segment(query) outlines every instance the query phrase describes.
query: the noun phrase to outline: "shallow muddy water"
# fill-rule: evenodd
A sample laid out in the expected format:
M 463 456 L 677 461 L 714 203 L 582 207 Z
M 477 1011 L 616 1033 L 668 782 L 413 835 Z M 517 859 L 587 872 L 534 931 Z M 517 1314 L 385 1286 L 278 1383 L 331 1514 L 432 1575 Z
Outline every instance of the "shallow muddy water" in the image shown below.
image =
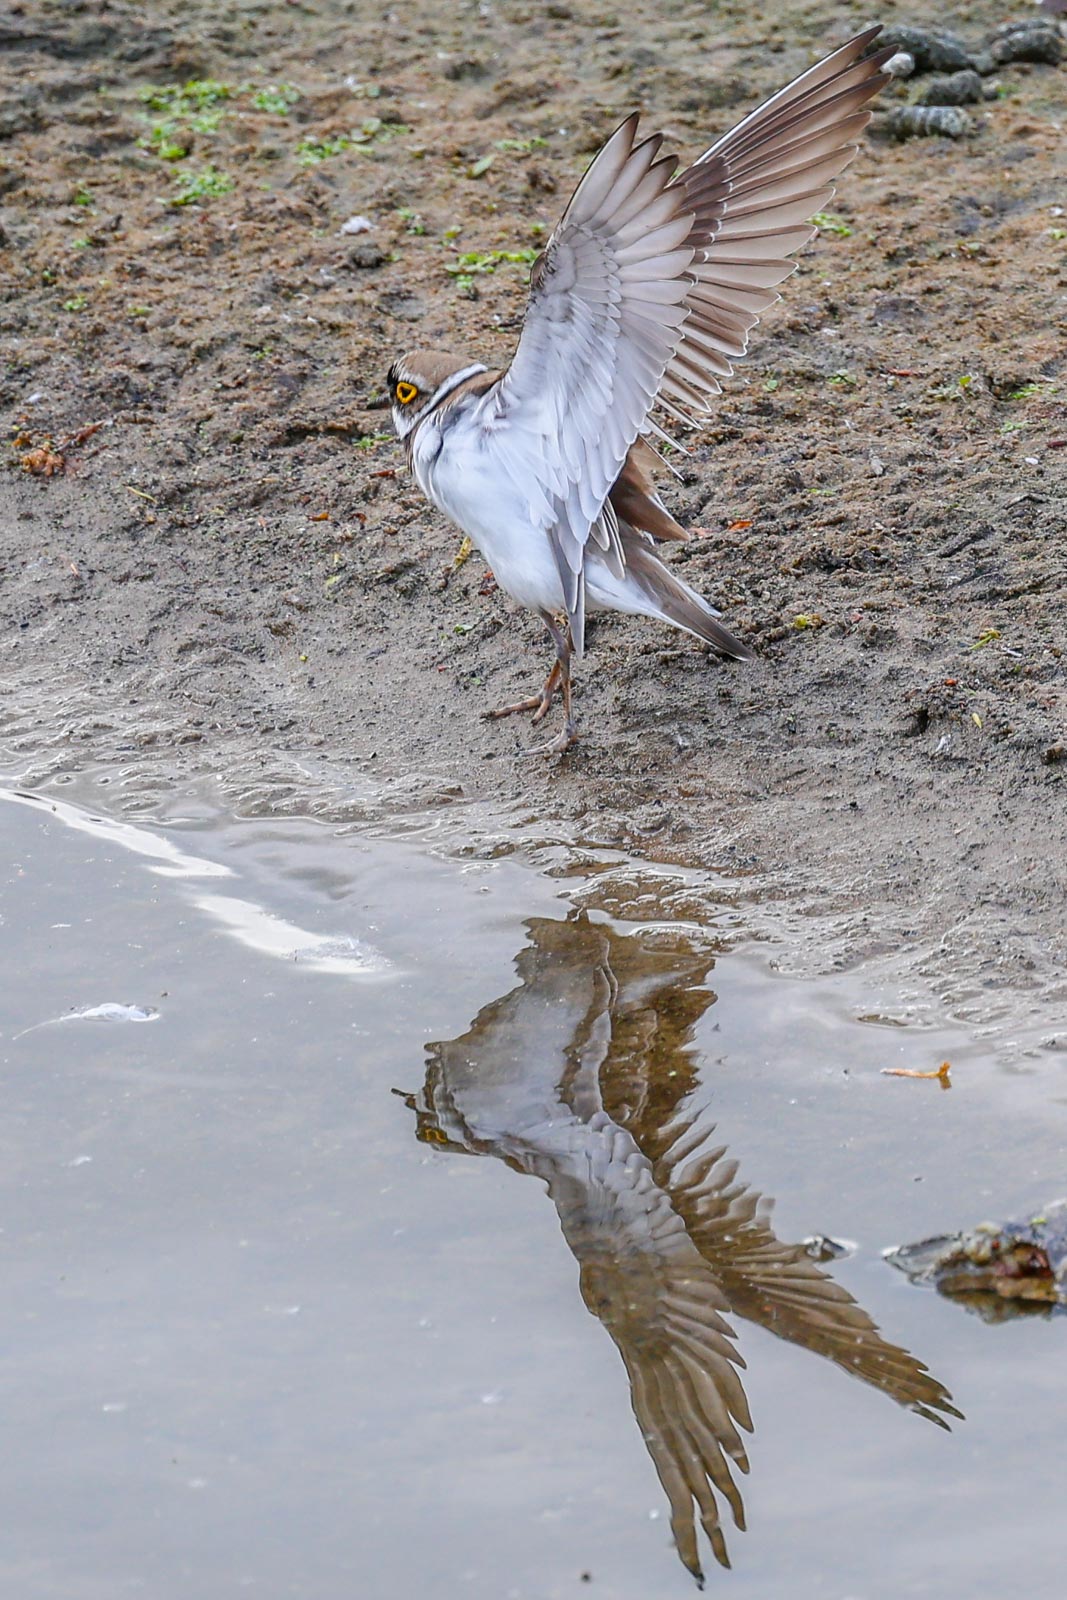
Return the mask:
M 6 1525 L 0 1591 L 29 1600 L 112 1600 L 112 1596 L 437 1597 L 682 1596 L 694 1588 L 678 1554 L 724 1596 L 836 1600 L 1060 1592 L 1065 1318 L 1036 1314 L 994 1325 L 906 1282 L 881 1259 L 883 1247 L 1041 1203 L 1064 1187 L 1067 1054 L 1054 1040 L 1011 1053 L 929 1016 L 909 1027 L 903 999 L 865 987 L 862 972 L 814 983 L 779 977 L 724 903 L 721 928 L 681 920 L 683 877 L 607 854 L 569 867 L 565 849 L 466 859 L 431 829 L 392 837 L 295 819 L 232 820 L 201 796 L 161 824 L 97 810 L 110 791 L 85 785 L 0 793 L 0 1056 L 4 1077 L 4 1357 L 9 1431 L 0 1471 Z M 882 1076 L 885 1065 L 925 1069 L 951 1060 L 953 1086 Z M 791 1245 L 817 1233 L 850 1245 L 824 1265 Z M 715 1565 L 724 1538 L 734 1571 Z

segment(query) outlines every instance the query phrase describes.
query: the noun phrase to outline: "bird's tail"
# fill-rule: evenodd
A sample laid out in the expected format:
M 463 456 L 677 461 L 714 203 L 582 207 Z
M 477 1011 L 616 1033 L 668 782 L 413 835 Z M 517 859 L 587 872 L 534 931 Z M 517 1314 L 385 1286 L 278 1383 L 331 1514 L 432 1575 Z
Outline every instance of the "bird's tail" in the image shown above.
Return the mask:
M 707 643 L 724 655 L 740 660 L 754 659 L 754 652 L 731 633 L 718 619 L 720 614 L 699 594 L 659 559 L 651 545 L 637 535 L 624 540 L 627 571 L 651 602 L 649 611 Z

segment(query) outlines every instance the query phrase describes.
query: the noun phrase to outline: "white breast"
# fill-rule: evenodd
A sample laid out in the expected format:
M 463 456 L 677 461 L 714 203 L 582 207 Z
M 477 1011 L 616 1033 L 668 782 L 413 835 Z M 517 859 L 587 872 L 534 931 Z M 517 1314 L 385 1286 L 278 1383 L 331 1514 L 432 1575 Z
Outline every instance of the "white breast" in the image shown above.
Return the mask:
M 528 491 L 540 492 L 535 473 L 525 485 L 502 472 L 491 451 L 485 448 L 485 435 L 474 406 L 459 406 L 444 412 L 442 428 L 432 417 L 422 424 L 415 435 L 412 459 L 413 474 L 426 496 L 472 540 L 486 560 L 500 586 L 522 605 L 537 609 L 554 611 L 563 607 L 563 592 L 551 550 Z

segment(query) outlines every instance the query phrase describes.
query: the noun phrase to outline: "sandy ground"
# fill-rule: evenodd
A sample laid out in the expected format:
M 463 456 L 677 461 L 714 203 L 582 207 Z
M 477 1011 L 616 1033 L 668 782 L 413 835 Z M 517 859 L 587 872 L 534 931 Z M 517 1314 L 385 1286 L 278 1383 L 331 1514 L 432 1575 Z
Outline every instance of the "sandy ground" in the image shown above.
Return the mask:
M 381 402 L 386 367 L 405 347 L 442 344 L 494 365 L 515 345 L 527 266 L 600 138 L 635 105 L 690 154 L 869 17 L 862 8 L 785 3 L 769 24 L 747 4 L 404 4 L 45 4 L 15 4 L 0 21 L 3 402 L 8 428 L 0 490 L 0 742 L 31 777 L 120 765 L 142 809 L 211 773 L 236 806 L 344 809 L 343 792 L 455 804 L 726 873 L 794 968 L 875 962 L 902 988 L 983 1025 L 1051 1027 L 1067 996 L 1064 609 L 1067 454 L 1067 191 L 1062 180 L 1067 71 L 1030 63 L 1005 66 L 968 139 L 868 140 L 841 185 L 831 219 L 753 341 L 752 355 L 663 493 L 696 537 L 673 556 L 760 654 L 753 665 L 719 663 L 681 635 L 619 617 L 595 622 L 578 701 L 586 739 L 561 762 L 531 757 L 526 725 L 484 722 L 484 709 L 530 691 L 548 665 L 539 623 L 513 609 L 407 478 Z M 976 46 L 1015 12 L 979 3 L 937 13 Z M 881 20 L 931 20 L 887 4 Z

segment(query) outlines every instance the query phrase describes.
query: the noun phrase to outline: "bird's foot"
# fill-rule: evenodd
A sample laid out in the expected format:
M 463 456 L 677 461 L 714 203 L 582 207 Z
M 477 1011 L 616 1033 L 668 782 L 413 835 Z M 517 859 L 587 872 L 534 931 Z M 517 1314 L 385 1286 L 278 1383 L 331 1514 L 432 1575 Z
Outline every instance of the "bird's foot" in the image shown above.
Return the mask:
M 496 720 L 513 714 L 533 712 L 533 724 L 537 725 L 544 719 L 550 709 L 561 680 L 561 670 L 558 662 L 549 674 L 540 693 L 485 713 L 487 720 Z
M 540 720 L 547 710 L 550 702 L 546 702 L 544 696 L 539 694 L 501 707 L 488 710 L 484 714 L 485 720 L 498 720 L 511 715 L 529 712 L 536 712 L 535 722 Z
M 528 754 L 539 754 L 550 760 L 554 755 L 562 755 L 578 741 L 579 737 L 576 725 L 573 720 L 568 718 L 559 734 L 553 739 L 530 747 Z

